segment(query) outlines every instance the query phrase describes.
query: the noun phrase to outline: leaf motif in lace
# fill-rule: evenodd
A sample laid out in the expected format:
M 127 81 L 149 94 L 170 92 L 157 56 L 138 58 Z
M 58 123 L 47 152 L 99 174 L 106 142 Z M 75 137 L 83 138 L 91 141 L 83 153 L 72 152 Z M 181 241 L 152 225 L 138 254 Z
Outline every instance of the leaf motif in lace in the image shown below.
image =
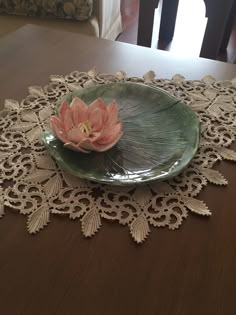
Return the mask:
M 170 79 L 156 79 L 153 71 L 148 72 L 143 78 L 137 77 L 129 77 L 122 70 L 114 74 L 100 74 L 94 68 L 87 72 L 74 71 L 66 76 L 54 75 L 50 77 L 51 82 L 45 87 L 34 86 L 29 88 L 29 95 L 20 102 L 10 99 L 5 101 L 5 108 L 0 114 L 0 219 L 5 214 L 4 206 L 8 206 L 23 214 L 28 216 L 27 227 L 29 233 L 36 233 L 42 229 L 53 219 L 53 215 L 61 215 L 73 220 L 80 220 L 82 232 L 86 238 L 93 236 L 100 229 L 103 219 L 129 226 L 131 236 L 135 242 L 140 243 L 147 239 L 153 227 L 167 227 L 171 230 L 179 228 L 190 212 L 204 216 L 210 216 L 211 212 L 203 201 L 198 199 L 199 192 L 209 183 L 223 186 L 227 185 L 227 181 L 217 169 L 217 163 L 223 160 L 236 161 L 236 152 L 229 148 L 235 139 L 236 131 L 236 80 L 228 81 L 216 81 L 212 76 L 207 76 L 201 80 L 185 80 L 183 76 L 177 75 Z M 61 169 L 52 158 L 47 155 L 41 140 L 41 133 L 49 127 L 48 120 L 59 100 L 66 94 L 73 91 L 97 84 L 126 81 L 131 82 L 140 82 L 150 86 L 162 88 L 186 102 L 197 114 L 201 123 L 201 136 L 199 149 L 191 163 L 181 174 L 170 180 L 159 183 L 155 182 L 140 186 L 117 187 L 99 184 L 77 178 Z

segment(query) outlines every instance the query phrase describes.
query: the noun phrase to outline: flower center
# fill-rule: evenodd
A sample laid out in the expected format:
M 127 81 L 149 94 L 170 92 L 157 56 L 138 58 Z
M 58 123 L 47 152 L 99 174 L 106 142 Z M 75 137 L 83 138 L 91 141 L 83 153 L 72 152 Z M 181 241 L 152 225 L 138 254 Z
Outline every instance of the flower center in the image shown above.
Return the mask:
M 92 131 L 91 122 L 87 120 L 85 121 L 80 123 L 79 126 L 80 130 L 88 137 L 91 135 Z

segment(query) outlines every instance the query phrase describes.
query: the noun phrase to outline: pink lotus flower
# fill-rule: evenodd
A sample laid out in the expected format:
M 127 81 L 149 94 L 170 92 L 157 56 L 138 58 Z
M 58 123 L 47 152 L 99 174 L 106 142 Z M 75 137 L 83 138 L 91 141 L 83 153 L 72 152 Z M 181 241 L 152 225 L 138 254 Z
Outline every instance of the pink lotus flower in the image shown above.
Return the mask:
M 86 153 L 93 151 L 103 152 L 109 149 L 115 145 L 123 135 L 122 130 L 122 122 L 117 123 L 118 117 L 118 110 L 116 102 L 114 100 L 110 105 L 106 106 L 102 99 L 98 98 L 88 107 L 80 98 L 74 98 L 70 106 L 65 100 L 59 108 L 59 117 L 53 116 L 50 118 L 52 129 L 55 134 L 64 144 L 64 146 L 70 149 Z

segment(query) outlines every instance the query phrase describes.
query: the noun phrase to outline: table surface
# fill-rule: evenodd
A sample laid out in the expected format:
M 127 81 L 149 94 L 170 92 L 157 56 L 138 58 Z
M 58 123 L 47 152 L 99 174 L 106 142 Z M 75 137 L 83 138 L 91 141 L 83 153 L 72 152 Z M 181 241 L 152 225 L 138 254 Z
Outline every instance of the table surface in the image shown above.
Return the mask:
M 234 202 L 236 184 L 235 165 L 223 162 L 218 168 L 229 181 L 228 187 L 222 188 L 209 185 L 199 196 L 205 201 L 214 214 L 208 219 L 191 214 L 178 230 L 154 229 L 146 242 L 142 246 L 135 244 L 129 235 L 127 227 L 103 221 L 103 228 L 91 240 L 85 239 L 82 235 L 79 221 L 73 221 L 56 216 L 52 218 L 53 223 L 35 236 L 29 235 L 26 229 L 26 218 L 13 211 L 7 211 L 7 215 L 0 221 L 0 309 L 2 314 L 22 314 L 26 315 L 39 314 L 111 314 L 206 315 L 230 315 L 236 314 L 234 299 L 236 288 L 236 235 L 235 231 L 236 211 Z M 34 85 L 46 85 L 50 74 L 67 74 L 74 70 L 87 71 L 95 65 L 100 73 L 110 73 L 123 69 L 130 75 L 141 76 L 150 69 L 154 70 L 159 77 L 169 78 L 178 72 L 188 79 L 199 79 L 208 73 L 220 80 L 236 78 L 236 66 L 210 60 L 186 58 L 147 48 L 115 42 L 28 25 L 0 40 L 0 106 L 5 98 L 20 99 L 27 96 L 27 87 Z

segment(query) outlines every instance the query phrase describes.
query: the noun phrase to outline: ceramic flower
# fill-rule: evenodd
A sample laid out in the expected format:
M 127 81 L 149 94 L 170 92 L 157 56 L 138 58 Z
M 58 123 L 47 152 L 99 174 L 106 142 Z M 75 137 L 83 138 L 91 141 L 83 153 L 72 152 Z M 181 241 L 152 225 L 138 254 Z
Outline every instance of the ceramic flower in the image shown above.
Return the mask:
M 93 151 L 103 152 L 109 149 L 115 145 L 123 135 L 122 130 L 122 122 L 118 122 L 118 110 L 116 102 L 114 100 L 110 105 L 106 106 L 102 99 L 98 98 L 88 106 L 79 98 L 74 98 L 70 105 L 65 101 L 61 105 L 58 112 L 58 116 L 51 116 L 50 119 L 53 132 L 64 144 L 64 146 L 70 149 L 86 153 Z

